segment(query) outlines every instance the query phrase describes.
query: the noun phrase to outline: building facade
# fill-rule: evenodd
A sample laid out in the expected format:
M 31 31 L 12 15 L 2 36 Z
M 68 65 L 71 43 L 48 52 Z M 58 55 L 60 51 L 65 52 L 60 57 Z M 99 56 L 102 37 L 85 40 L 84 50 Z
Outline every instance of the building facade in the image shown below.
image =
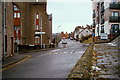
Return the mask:
M 3 40 L 5 48 L 4 46 L 4 50 L 3 48 L 4 55 L 13 55 L 14 53 L 14 51 L 19 51 L 19 45 L 41 45 L 45 44 L 46 45 L 50 44 L 50 43 L 52 39 L 52 15 L 48 15 L 47 12 L 46 8 L 47 2 L 4 2 L 3 7 L 3 16 L 2 14 L 3 19 L 3 23 L 4 31 L 3 36 L 4 34 L 4 40 Z
M 84 36 L 91 35 L 92 34 L 92 30 L 91 26 L 87 25 L 86 26 L 86 27 L 81 26 L 77 26 L 74 31 L 74 39 L 77 40 L 82 40 L 80 39 Z
M 14 52 L 14 29 L 13 24 L 14 20 L 13 15 L 13 8 L 12 3 L 4 3 L 6 2 L 2 3 L 2 32 L 3 30 L 2 34 L 3 38 L 2 36 L 3 40 L 2 38 L 3 50 L 2 54 L 3 53 L 2 55 L 5 56 L 9 56 L 7 55 L 12 56 Z M 12 11 L 9 11 L 10 10 Z
M 80 32 L 85 29 L 84 28 L 83 26 L 77 26 L 74 31 L 74 38 L 75 40 L 79 40 L 79 32 Z
M 95 41 L 98 41 L 99 40 L 102 33 L 103 33 L 107 34 L 108 38 L 108 39 L 112 39 L 113 38 L 117 35 L 120 34 L 120 0 L 101 0 L 103 1 L 99 0 L 92 0 L 93 2 L 93 31 L 95 35 Z
M 52 37 L 53 39 L 52 32 L 52 14 L 51 14 L 49 15 L 48 16 L 48 27 L 47 31 L 48 29 L 47 33 L 48 31 L 49 40 L 49 44 L 53 43 L 52 42 Z

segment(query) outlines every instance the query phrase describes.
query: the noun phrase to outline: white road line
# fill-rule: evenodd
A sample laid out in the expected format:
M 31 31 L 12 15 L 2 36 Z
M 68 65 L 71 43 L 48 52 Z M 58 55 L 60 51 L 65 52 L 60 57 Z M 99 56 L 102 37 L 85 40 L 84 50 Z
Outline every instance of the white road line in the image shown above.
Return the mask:
M 50 52 L 55 52 L 61 50 L 59 49 L 55 49 L 57 50 L 53 50 Z

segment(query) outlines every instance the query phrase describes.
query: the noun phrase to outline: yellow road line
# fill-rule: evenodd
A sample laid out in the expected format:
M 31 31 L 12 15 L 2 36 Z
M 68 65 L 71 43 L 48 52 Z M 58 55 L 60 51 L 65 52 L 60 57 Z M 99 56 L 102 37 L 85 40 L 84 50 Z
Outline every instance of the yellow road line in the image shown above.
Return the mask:
M 3 68 L 0 72 L 7 70 L 15 66 L 16 65 L 21 63 L 27 60 L 33 56 L 27 55 L 27 58 L 24 59 L 18 62 L 7 67 Z

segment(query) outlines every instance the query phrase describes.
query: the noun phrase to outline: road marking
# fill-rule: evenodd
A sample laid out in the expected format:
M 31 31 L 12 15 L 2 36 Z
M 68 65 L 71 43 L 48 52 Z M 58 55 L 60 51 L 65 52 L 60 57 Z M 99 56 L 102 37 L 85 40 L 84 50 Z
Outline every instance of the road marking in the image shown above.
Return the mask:
M 55 50 L 51 52 L 38 56 L 39 58 L 42 57 L 49 55 L 53 55 L 66 54 L 75 54 L 84 53 L 84 51 L 80 51 L 80 52 L 72 50 L 72 51 L 65 52 L 67 51 L 63 52 L 60 52 L 56 51 L 61 49 L 56 49 L 58 50 Z
M 59 49 L 55 49 L 57 50 L 53 50 L 50 52 L 55 52 L 61 50 Z

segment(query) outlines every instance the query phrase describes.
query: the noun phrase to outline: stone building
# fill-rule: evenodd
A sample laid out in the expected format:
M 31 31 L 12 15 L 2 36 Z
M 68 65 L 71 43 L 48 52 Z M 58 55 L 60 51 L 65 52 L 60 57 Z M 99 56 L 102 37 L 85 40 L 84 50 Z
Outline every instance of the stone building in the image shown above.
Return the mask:
M 101 34 L 105 33 L 106 35 L 107 33 L 108 39 L 114 38 L 116 35 L 120 34 L 120 0 L 101 0 L 103 1 L 99 0 L 92 0 L 93 4 L 93 31 L 95 34 L 95 39 L 97 42 L 100 38 Z
M 3 30 L 2 34 L 3 38 L 2 36 L 3 40 L 2 38 L 3 48 L 3 54 L 2 55 L 8 56 L 9 54 L 9 56 L 12 55 L 13 55 L 14 51 L 14 32 L 13 21 L 14 23 L 13 19 L 14 21 L 13 16 L 13 8 L 12 3 L 2 3 L 2 28 L 3 26 L 2 32 Z M 10 10 L 12 11 L 9 11 Z
M 47 12 L 46 8 L 47 2 L 5 2 L 3 10 L 3 19 L 5 16 L 5 20 L 3 26 L 5 25 L 5 43 L 5 51 L 4 56 L 5 54 L 9 55 L 13 55 L 14 51 L 18 51 L 19 50 L 18 45 L 39 45 L 43 44 L 48 45 L 50 42 L 52 38 L 52 15 L 48 15 Z

